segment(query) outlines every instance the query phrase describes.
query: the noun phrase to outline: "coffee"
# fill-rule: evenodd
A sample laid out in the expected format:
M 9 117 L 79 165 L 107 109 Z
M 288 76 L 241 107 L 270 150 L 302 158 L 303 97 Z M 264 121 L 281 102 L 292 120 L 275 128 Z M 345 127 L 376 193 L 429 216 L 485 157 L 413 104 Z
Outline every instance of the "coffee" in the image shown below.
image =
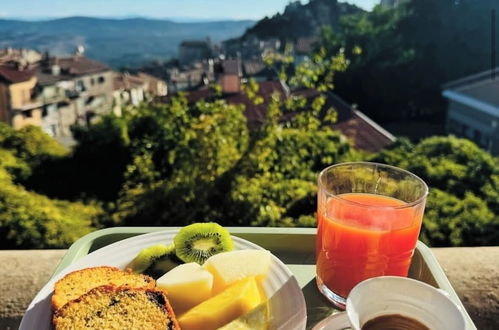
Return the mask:
M 412 318 L 398 314 L 391 314 L 387 315 L 383 315 L 370 320 L 362 326 L 361 330 L 429 330 L 429 328 L 420 322 Z

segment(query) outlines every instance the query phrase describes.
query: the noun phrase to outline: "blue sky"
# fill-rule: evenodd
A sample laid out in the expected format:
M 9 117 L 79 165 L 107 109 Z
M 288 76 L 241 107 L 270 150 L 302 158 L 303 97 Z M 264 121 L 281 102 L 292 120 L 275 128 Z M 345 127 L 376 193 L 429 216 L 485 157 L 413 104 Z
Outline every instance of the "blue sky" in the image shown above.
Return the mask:
M 230 18 L 235 19 L 260 19 L 267 15 L 272 15 L 277 12 L 281 12 L 289 0 L 0 0 L 0 18 L 41 18 L 75 16 L 75 15 L 86 16 L 120 17 L 135 16 L 162 18 L 183 18 L 209 19 Z M 353 3 L 365 9 L 371 9 L 380 0 L 346 0 L 345 2 Z M 302 0 L 303 3 L 309 0 Z

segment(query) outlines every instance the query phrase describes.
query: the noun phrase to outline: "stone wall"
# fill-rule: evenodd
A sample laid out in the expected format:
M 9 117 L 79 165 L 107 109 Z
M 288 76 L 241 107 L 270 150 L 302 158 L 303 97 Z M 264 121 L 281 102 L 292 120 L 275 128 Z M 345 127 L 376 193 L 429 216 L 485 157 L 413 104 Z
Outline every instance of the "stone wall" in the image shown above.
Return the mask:
M 476 248 L 442 248 L 432 249 L 447 275 L 478 329 L 483 330 L 494 330 L 499 329 L 499 247 L 478 247 Z M 17 329 L 25 309 L 38 291 L 48 280 L 56 266 L 66 251 L 62 250 L 27 250 L 15 251 L 5 250 L 0 252 L 0 264 L 4 267 L 0 268 L 0 290 L 2 299 L 0 301 L 0 330 Z

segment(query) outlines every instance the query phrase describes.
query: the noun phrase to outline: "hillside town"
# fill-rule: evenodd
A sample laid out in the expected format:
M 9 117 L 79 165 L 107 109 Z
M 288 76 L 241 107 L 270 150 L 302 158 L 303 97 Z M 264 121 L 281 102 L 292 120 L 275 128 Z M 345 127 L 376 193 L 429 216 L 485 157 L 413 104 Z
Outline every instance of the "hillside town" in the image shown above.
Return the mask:
M 230 104 L 244 104 L 249 129 L 256 129 L 265 121 L 266 103 L 275 92 L 285 98 L 300 95 L 310 100 L 319 93 L 311 89 L 291 90 L 263 60 L 266 54 L 280 52 L 283 48 L 278 39 L 260 40 L 255 37 L 243 42 L 229 41 L 216 46 L 209 39 L 184 41 L 180 44 L 178 52 L 178 65 L 166 69 L 165 80 L 141 71 L 127 72 L 115 72 L 107 65 L 86 57 L 82 46 L 77 47 L 72 55 L 55 56 L 30 49 L 17 49 L 7 48 L 0 51 L 0 120 L 10 124 L 16 129 L 29 125 L 39 126 L 48 134 L 67 146 L 73 145 L 72 128 L 76 125 L 89 125 L 105 113 L 120 116 L 126 107 L 138 105 L 142 102 L 167 102 L 170 97 L 180 92 L 186 92 L 190 103 L 214 97 L 214 89 L 209 86 L 220 85 L 223 100 Z M 350 139 L 357 148 L 375 152 L 392 143 L 396 138 L 359 111 L 353 108 L 333 93 L 329 93 L 327 104 L 338 112 L 338 121 L 334 126 Z M 310 38 L 299 38 L 291 47 L 285 46 L 297 63 L 301 63 L 312 50 L 314 40 Z M 264 100 L 264 104 L 254 105 L 247 97 L 240 86 L 252 78 L 259 86 L 259 92 Z
M 122 107 L 129 105 L 136 105 L 143 101 L 167 94 L 166 83 L 152 76 L 142 73 L 136 75 L 114 72 L 107 65 L 85 57 L 83 47 L 78 47 L 73 54 L 64 57 L 52 56 L 47 53 L 42 54 L 34 50 L 26 49 L 13 49 L 9 48 L 0 50 L 0 120 L 8 123 L 17 129 L 27 125 L 39 126 L 48 134 L 64 144 L 71 144 L 72 138 L 71 127 L 75 125 L 87 125 L 100 115 L 112 112 L 120 117 Z

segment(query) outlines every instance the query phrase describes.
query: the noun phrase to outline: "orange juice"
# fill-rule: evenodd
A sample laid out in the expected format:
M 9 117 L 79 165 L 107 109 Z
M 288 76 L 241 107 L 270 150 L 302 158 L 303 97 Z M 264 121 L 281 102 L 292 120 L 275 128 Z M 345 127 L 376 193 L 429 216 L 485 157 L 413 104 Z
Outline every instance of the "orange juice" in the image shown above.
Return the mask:
M 346 297 L 352 288 L 361 281 L 372 277 L 386 275 L 407 276 L 410 263 L 420 230 L 423 213 L 423 207 L 415 206 L 409 206 L 403 201 L 386 196 L 364 193 L 348 193 L 335 196 L 323 202 L 319 201 L 318 210 L 318 225 L 316 253 L 318 281 L 323 283 L 336 294 L 342 297 Z

